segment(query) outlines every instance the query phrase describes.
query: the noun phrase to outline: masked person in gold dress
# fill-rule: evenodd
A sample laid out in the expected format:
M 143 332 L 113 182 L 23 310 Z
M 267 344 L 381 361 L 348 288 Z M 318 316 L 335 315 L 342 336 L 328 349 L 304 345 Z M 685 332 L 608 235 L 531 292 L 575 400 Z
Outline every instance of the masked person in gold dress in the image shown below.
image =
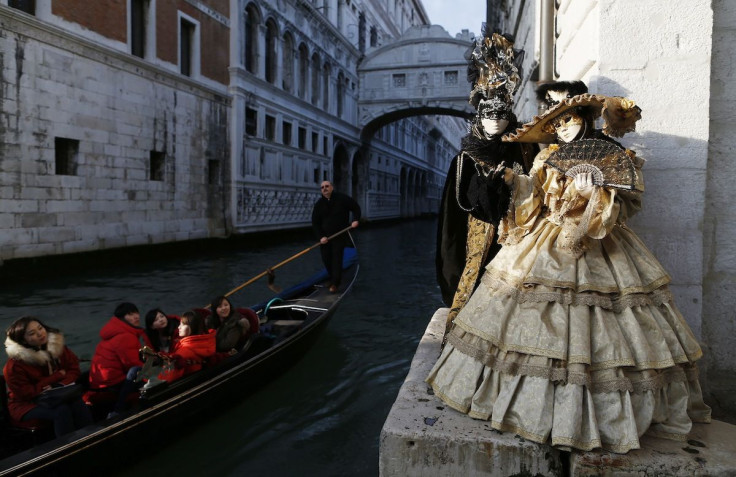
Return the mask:
M 427 379 L 434 391 L 449 406 L 472 417 L 490 421 L 491 428 L 512 432 L 535 442 L 585 450 L 600 448 L 621 453 L 640 447 L 639 439 L 644 433 L 684 441 L 694 422 L 710 422 L 710 410 L 703 402 L 695 361 L 703 355 L 699 344 L 674 303 L 669 287 L 670 277 L 650 251 L 625 222 L 640 209 L 643 184 L 641 169 L 644 161 L 612 139 L 633 130 L 642 110 L 625 98 L 582 94 L 563 98 L 542 115 L 505 137 L 505 141 L 551 144 L 537 155 L 528 177 L 505 168 L 504 176 L 512 191 L 509 210 L 501 222 L 498 241 L 503 247 L 484 271 L 480 284 L 457 316 L 442 353 Z M 594 129 L 594 121 L 602 115 L 603 130 Z

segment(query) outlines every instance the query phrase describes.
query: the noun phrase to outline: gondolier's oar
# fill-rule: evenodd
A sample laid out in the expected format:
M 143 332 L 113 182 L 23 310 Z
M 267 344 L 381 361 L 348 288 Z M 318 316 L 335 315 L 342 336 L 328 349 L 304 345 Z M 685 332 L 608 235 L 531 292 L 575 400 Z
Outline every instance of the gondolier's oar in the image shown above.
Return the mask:
M 321 242 L 317 242 L 311 246 L 292 256 L 269 268 L 250 279 L 227 293 L 224 296 L 228 297 L 261 278 L 267 275 L 272 276 L 274 270 L 303 255 L 321 245 Z M 349 226 L 328 237 L 327 236 L 328 241 L 348 231 L 354 227 Z M 203 308 L 210 308 L 211 305 L 207 305 Z M 268 285 L 272 285 L 272 281 L 271 283 Z

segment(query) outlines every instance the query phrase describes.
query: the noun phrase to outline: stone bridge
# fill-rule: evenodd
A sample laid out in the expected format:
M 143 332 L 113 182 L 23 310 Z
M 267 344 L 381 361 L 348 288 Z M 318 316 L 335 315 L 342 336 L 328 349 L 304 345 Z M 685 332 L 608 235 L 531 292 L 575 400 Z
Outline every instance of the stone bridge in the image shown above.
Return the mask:
M 471 45 L 470 39 L 461 40 L 453 38 L 439 25 L 412 27 L 399 40 L 365 55 L 358 68 L 361 90 L 358 108 L 361 139 L 367 141 L 382 126 L 399 119 L 417 115 L 438 114 L 470 118 L 475 112 L 468 102 L 470 87 L 467 81 L 467 63 L 465 55 Z

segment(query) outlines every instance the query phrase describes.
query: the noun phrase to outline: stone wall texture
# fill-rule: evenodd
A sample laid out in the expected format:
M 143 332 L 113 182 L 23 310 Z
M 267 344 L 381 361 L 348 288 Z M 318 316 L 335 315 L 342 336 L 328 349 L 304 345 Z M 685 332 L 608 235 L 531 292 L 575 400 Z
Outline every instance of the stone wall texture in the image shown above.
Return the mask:
M 2 260 L 212 237 L 224 234 L 221 184 L 226 178 L 208 174 L 211 167 L 223 174 L 228 153 L 227 114 L 229 105 L 224 92 L 210 89 L 133 58 L 5 8 L 0 13 L 0 256 Z M 59 174 L 55 166 L 64 144 L 72 144 L 71 174 Z M 164 158 L 161 180 L 152 180 L 151 155 Z
M 736 177 L 736 163 L 733 156 L 736 145 L 736 75 L 734 71 L 733 48 L 736 36 L 736 3 L 726 0 L 715 0 L 712 5 L 714 21 L 712 49 L 710 96 L 710 110 L 706 200 L 703 230 L 704 261 L 703 266 L 703 337 L 706 347 L 706 359 L 708 363 L 707 379 L 709 396 L 716 412 L 725 411 L 736 414 L 736 360 L 734 356 L 736 329 L 736 308 L 733 301 L 736 296 L 736 218 L 736 194 L 733 182 Z

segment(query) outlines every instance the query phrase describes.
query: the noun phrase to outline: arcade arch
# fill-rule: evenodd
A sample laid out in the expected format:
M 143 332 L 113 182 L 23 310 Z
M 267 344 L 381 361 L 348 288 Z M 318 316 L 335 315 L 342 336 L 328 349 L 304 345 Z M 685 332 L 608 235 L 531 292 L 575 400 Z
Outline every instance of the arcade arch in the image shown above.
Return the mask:
M 333 173 L 332 182 L 335 188 L 339 191 L 348 194 L 350 193 L 349 187 L 351 184 L 349 174 L 351 170 L 349 157 L 347 149 L 343 143 L 340 140 L 335 146 L 333 154 L 332 165 L 332 169 Z

